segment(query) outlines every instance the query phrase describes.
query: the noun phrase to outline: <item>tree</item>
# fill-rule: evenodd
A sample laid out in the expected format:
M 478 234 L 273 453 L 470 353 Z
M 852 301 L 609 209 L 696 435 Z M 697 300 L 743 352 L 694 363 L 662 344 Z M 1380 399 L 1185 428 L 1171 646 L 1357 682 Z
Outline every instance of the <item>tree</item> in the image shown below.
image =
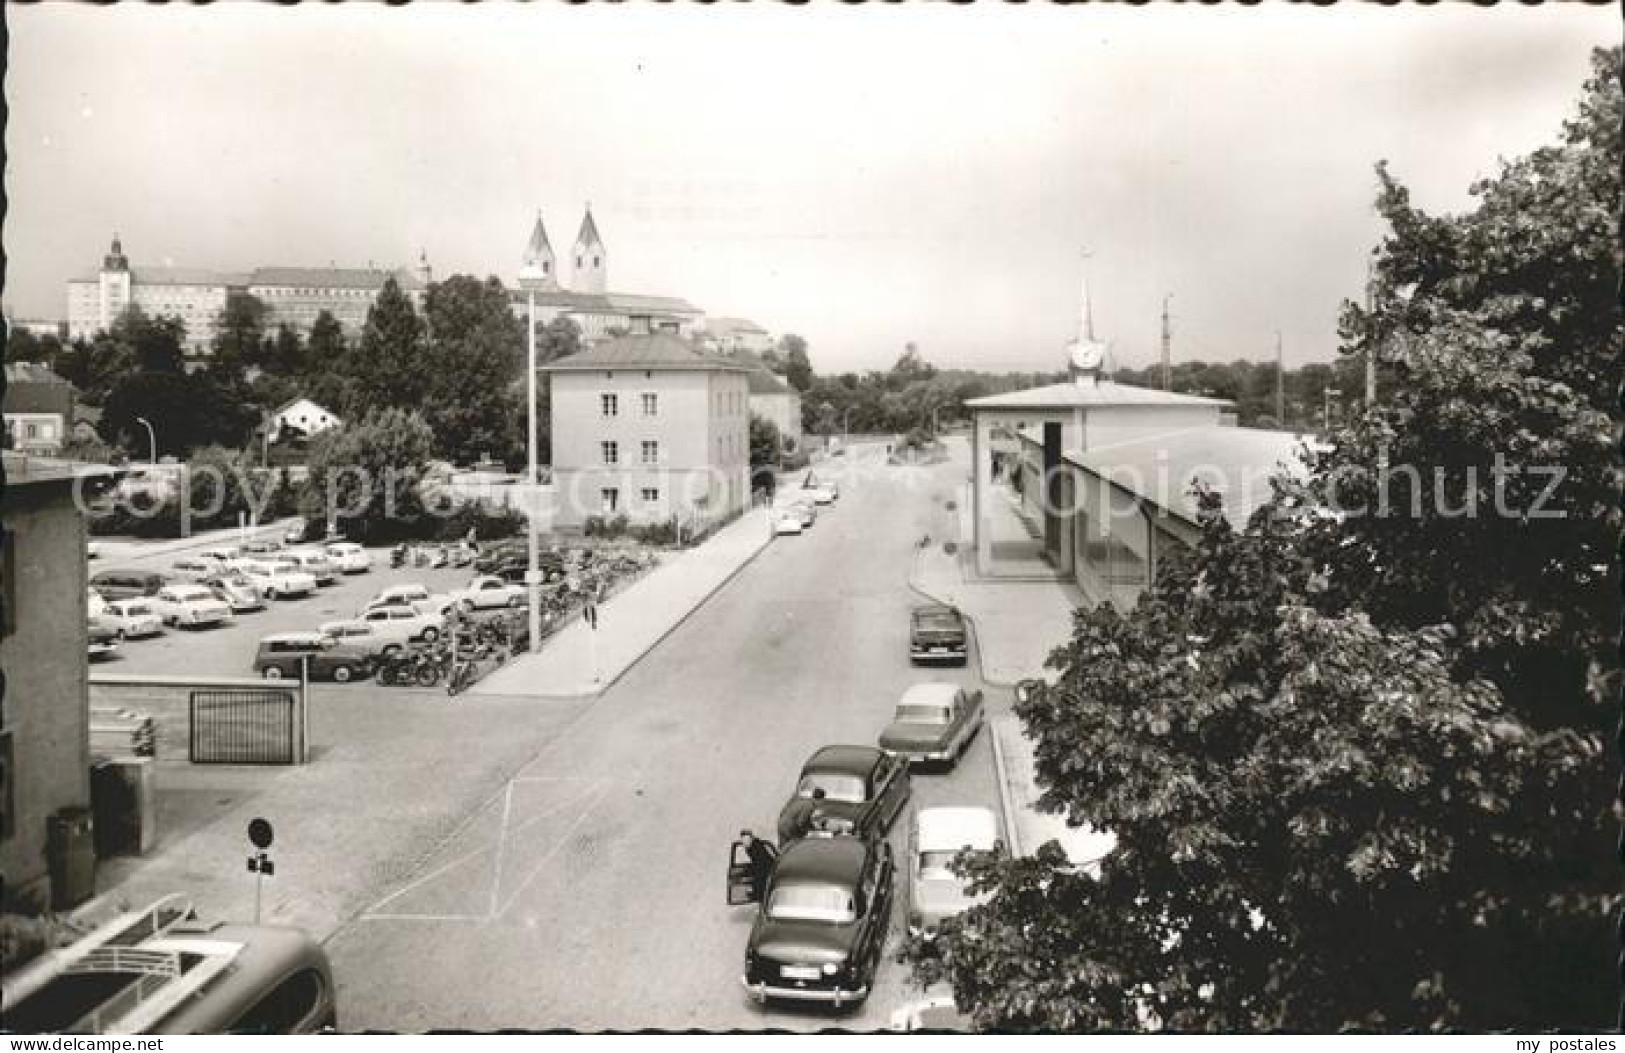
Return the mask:
M 267 307 L 259 298 L 242 291 L 229 291 L 224 306 L 218 314 L 211 349 L 216 360 L 232 362 L 241 366 L 262 365 L 261 346 Z
M 762 467 L 774 467 L 779 464 L 783 441 L 781 433 L 774 421 L 753 413 L 750 417 L 749 426 L 749 462 L 753 470 Z
M 334 370 L 341 366 L 348 352 L 348 345 L 342 325 L 330 311 L 323 309 L 314 319 L 306 344 L 308 372 Z
M 347 416 L 357 416 L 372 407 L 409 407 L 421 405 L 431 379 L 422 322 L 411 302 L 392 277 L 386 280 L 369 312 L 359 342 L 348 357 L 345 373 L 353 382 L 352 401 L 340 409 Z
M 266 370 L 284 376 L 302 379 L 307 373 L 305 348 L 297 329 L 284 323 L 278 326 L 275 333 L 266 337 L 260 352 L 260 362 Z
M 300 499 L 300 511 L 308 518 L 334 521 L 350 539 L 370 544 L 410 537 L 425 512 L 418 492 L 434 446 L 434 433 L 420 413 L 392 408 L 368 411 L 360 420 L 321 432 L 312 439 L 308 463 L 309 474 Z
M 808 354 L 808 346 L 805 339 L 793 333 L 787 333 L 780 338 L 780 346 L 782 371 L 788 383 L 799 392 L 804 393 L 810 389 L 813 383 L 814 373 Z
M 537 327 L 537 364 L 542 365 L 579 352 L 582 346 L 580 327 L 572 318 L 561 316 Z
M 505 460 L 521 442 L 520 430 L 523 408 L 515 396 L 514 381 L 523 376 L 526 351 L 523 323 L 512 313 L 507 291 L 495 277 L 484 281 L 458 274 L 431 287 L 424 307 L 430 333 L 421 410 L 437 438 L 441 455 L 458 463 L 470 463 L 487 454 Z
M 1607 914 L 1619 901 L 1612 863 L 1598 842 L 1612 791 L 1601 757 L 1619 674 L 1600 617 L 1613 608 L 1605 570 L 1619 523 L 1611 428 L 1598 384 L 1625 334 L 1614 296 L 1621 111 L 1618 49 L 1603 53 L 1562 144 L 1505 165 L 1463 216 L 1424 216 L 1383 169 L 1379 205 L 1391 229 L 1379 252 L 1374 312 L 1345 306 L 1344 351 L 1354 360 L 1373 347 L 1391 380 L 1380 406 L 1338 429 L 1301 484 L 1284 484 L 1242 533 L 1232 530 L 1205 494 L 1198 546 L 1164 565 L 1133 611 L 1081 610 L 1071 640 L 1049 659 L 1060 679 L 1016 707 L 1034 742 L 1044 805 L 1115 833 L 1119 845 L 1091 875 L 1049 850 L 1027 859 L 967 861 L 992 899 L 908 950 L 924 980 L 946 978 L 984 1027 L 1263 1030 L 1536 1029 L 1607 1026 L 1615 1011 Z M 1450 514 L 1469 495 L 1482 501 L 1477 516 Z M 1563 466 L 1563 480 L 1547 495 L 1545 465 Z M 1384 489 L 1397 514 L 1375 512 Z M 1531 515 L 1540 500 L 1563 518 Z
M 164 316 L 150 317 L 137 305 L 132 304 L 123 311 L 115 321 L 111 331 L 113 339 L 127 346 L 135 368 L 148 372 L 177 373 L 185 369 L 184 351 L 186 334 L 184 322 L 180 318 Z

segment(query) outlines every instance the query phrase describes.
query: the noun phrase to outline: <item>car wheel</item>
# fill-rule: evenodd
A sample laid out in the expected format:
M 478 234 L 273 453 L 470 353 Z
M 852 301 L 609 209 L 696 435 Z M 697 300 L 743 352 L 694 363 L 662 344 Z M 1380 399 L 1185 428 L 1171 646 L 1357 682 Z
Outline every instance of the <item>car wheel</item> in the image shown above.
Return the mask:
M 264 679 L 280 679 L 284 676 L 281 668 L 276 666 L 267 666 L 262 670 L 261 675 Z
M 348 683 L 352 678 L 352 669 L 347 665 L 342 664 L 335 667 L 332 672 L 333 680 L 338 683 Z
M 524 597 L 516 594 L 510 597 L 507 603 L 507 607 L 516 609 L 523 605 Z
M 438 640 L 440 634 L 437 628 L 431 626 L 424 629 L 422 635 L 422 639 L 427 642 L 432 643 Z
M 273 587 L 266 589 L 264 595 L 267 600 L 275 600 L 278 595 L 278 590 Z
M 122 643 L 127 638 L 124 630 L 120 629 L 115 632 L 115 640 Z

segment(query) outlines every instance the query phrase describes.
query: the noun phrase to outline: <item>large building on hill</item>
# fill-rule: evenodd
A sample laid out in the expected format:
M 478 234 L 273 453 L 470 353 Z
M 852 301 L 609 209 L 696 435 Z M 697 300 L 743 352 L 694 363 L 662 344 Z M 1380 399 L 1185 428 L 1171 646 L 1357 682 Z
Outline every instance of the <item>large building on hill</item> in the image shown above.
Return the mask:
M 285 323 L 306 334 L 321 310 L 332 312 L 352 339 L 360 333 L 369 310 L 387 280 L 393 277 L 401 288 L 419 304 L 433 277 L 425 256 L 412 269 L 264 267 L 245 273 L 131 264 L 116 234 L 99 270 L 68 281 L 68 338 L 88 338 L 108 329 L 123 311 L 134 304 L 149 316 L 176 316 L 186 325 L 186 354 L 197 357 L 210 353 L 220 315 L 230 294 L 240 292 L 255 296 L 267 306 L 265 325 L 268 332 Z
M 534 293 L 538 325 L 546 325 L 564 316 L 579 326 L 584 342 L 589 346 L 616 336 L 640 333 L 667 333 L 687 337 L 696 332 L 705 319 L 702 311 L 681 298 L 617 292 L 607 290 L 609 254 L 588 205 L 568 260 L 571 265 L 571 278 L 567 287 L 561 279 L 559 261 L 549 240 L 542 217 L 537 215 L 523 261 L 544 275 L 541 286 Z M 515 312 L 522 315 L 528 310 L 531 293 L 515 289 L 511 294 Z

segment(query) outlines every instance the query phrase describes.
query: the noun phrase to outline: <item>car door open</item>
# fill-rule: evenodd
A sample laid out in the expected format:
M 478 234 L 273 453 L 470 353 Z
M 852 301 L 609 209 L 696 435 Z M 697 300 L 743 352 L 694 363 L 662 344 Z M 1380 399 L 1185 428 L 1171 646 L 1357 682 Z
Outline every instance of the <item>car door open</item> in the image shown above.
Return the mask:
M 759 902 L 763 891 L 757 887 L 754 871 L 744 842 L 735 840 L 731 847 L 727 878 L 727 902 L 730 906 L 747 904 Z

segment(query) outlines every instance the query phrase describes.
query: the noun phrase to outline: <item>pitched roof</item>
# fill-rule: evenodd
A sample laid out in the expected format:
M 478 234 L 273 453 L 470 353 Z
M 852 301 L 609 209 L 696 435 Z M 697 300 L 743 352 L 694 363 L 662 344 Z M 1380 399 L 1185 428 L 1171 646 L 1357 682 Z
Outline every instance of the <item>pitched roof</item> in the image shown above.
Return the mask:
M 545 230 L 542 215 L 538 212 L 522 262 L 525 266 L 538 266 L 544 261 L 553 257 L 553 252 Z
M 602 246 L 603 242 L 600 236 L 591 212 L 590 205 L 588 205 L 585 212 L 577 239 L 577 243 L 596 243 Z
M 316 409 L 331 416 L 337 417 L 324 407 L 304 395 L 294 397 L 272 411 L 271 418 L 279 417 L 301 402 L 308 402 Z
M 1097 446 L 1081 451 L 1067 451 L 1065 459 L 1190 522 L 1196 522 L 1196 504 L 1188 492 L 1194 479 L 1202 481 L 1223 497 L 1224 514 L 1237 529 L 1243 528 L 1253 512 L 1273 496 L 1269 479 L 1277 474 L 1299 475 L 1306 470 L 1297 454 L 1313 440 L 1298 433 L 1216 425 L 1169 432 L 1149 438 Z
M 650 333 L 631 336 L 619 336 L 583 351 L 554 360 L 541 368 L 546 371 L 557 371 L 581 369 L 701 369 L 743 373 L 747 367 L 727 359 L 701 354 L 686 340 L 671 333 Z
M 759 369 L 753 368 L 748 371 L 747 378 L 750 396 L 796 394 L 779 376 L 764 368 Z
M 633 313 L 644 311 L 656 313 L 691 314 L 698 315 L 702 313 L 700 309 L 683 299 L 675 297 L 609 292 L 602 294 L 612 308 Z
M 69 381 L 54 372 L 46 364 L 33 362 L 7 362 L 4 367 L 4 374 L 7 385 L 26 383 L 58 385 L 69 385 Z
M 1105 379 L 1093 384 L 1067 382 L 967 400 L 964 405 L 972 409 L 1032 409 L 1135 405 L 1198 405 L 1225 407 L 1233 405 L 1231 401 L 1120 384 Z

